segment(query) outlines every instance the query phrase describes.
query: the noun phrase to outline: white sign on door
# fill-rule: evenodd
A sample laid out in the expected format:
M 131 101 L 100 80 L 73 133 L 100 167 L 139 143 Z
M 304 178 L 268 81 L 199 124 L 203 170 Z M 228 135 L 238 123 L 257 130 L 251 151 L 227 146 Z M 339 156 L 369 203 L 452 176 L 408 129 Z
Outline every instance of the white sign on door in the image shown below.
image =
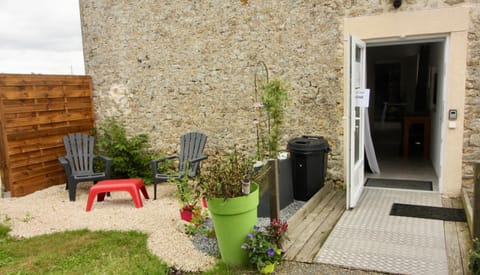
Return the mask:
M 359 107 L 363 107 L 365 108 L 369 107 L 369 101 L 370 89 L 356 89 L 355 92 L 355 106 Z

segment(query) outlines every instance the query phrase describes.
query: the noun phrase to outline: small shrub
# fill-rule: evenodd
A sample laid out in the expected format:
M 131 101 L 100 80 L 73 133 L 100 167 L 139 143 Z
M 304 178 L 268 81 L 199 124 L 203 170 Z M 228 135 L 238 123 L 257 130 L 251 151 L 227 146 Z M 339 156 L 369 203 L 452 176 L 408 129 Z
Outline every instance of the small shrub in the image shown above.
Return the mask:
M 99 128 L 94 130 L 95 138 L 98 151 L 97 153 L 112 158 L 113 163 L 111 173 L 111 178 L 142 178 L 148 184 L 153 181 L 153 173 L 151 167 L 151 160 L 162 157 L 162 155 L 150 153 L 147 134 L 140 134 L 129 137 L 127 137 L 126 131 L 124 125 L 116 121 L 112 118 L 108 118 L 105 123 L 99 126 Z M 166 163 L 162 169 L 167 169 L 169 163 Z
M 203 195 L 208 198 L 232 198 L 242 196 L 242 180 L 251 179 L 253 175 L 253 162 L 245 155 L 239 152 L 235 149 L 232 153 L 226 156 L 216 156 L 209 158 L 209 166 L 200 177 L 198 187 Z
M 259 226 L 254 226 L 253 231 L 246 236 L 246 241 L 242 244 L 241 248 L 247 251 L 249 259 L 249 262 L 261 272 L 267 265 L 274 264 L 278 264 L 282 262 L 283 255 L 280 246 L 280 242 L 284 236 L 288 228 L 288 223 L 274 218 L 269 226 L 267 226 L 263 231 Z
M 281 136 L 281 127 L 284 121 L 285 111 L 285 106 L 288 98 L 287 95 L 287 89 L 284 85 L 280 79 L 274 79 L 276 80 L 269 81 L 264 85 L 262 87 L 263 94 L 262 97 L 262 102 L 267 118 L 267 141 L 267 150 L 269 158 L 276 158 L 278 153 L 279 147 L 279 143 Z
M 480 240 L 478 239 L 474 239 L 473 242 L 473 246 L 472 250 L 470 254 L 469 261 L 469 268 L 472 272 L 472 274 L 477 275 L 479 275 L 480 273 Z
M 185 225 L 185 233 L 192 236 L 197 234 L 201 234 L 206 236 L 210 233 L 210 229 L 209 227 L 205 225 L 206 217 L 206 213 L 199 210 L 199 212 L 194 214 L 190 223 L 186 224 Z
M 179 179 L 177 179 L 173 178 L 169 180 L 169 182 L 173 182 L 177 187 L 177 189 L 175 193 L 182 207 L 187 206 L 192 208 L 196 208 L 198 201 L 199 197 L 196 191 L 195 192 L 194 184 L 193 180 L 191 180 L 186 176 L 184 176 Z

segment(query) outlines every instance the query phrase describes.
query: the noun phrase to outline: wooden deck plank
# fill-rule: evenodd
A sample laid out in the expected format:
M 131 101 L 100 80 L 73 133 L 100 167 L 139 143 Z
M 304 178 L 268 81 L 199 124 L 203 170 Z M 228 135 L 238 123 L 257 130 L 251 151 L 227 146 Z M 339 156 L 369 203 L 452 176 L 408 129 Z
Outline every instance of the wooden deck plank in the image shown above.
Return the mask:
M 466 189 L 462 188 L 462 192 L 461 196 L 463 204 L 463 208 L 465 209 L 467 220 L 468 226 L 471 234 L 473 234 L 473 207 L 470 202 L 469 199 L 469 197 Z
M 470 252 L 472 248 L 472 241 L 469 229 L 468 224 L 463 222 L 455 222 L 460 250 L 460 256 L 462 264 L 463 270 L 463 274 L 471 274 L 468 266 L 469 260 Z M 453 207 L 458 208 L 463 208 L 462 202 L 460 198 L 456 198 L 452 200 Z
M 472 242 L 468 224 L 464 222 L 458 222 L 444 221 L 445 235 L 445 239 L 447 251 L 449 274 L 471 274 L 471 273 L 468 267 L 469 254 L 472 246 Z M 464 208 L 460 198 L 442 198 L 443 207 Z
M 297 222 L 293 224 L 289 224 L 289 229 L 287 232 L 287 241 L 283 245 L 284 249 L 287 250 L 298 241 L 299 236 L 304 235 L 305 228 L 309 226 L 312 221 L 319 213 L 311 214 L 315 209 L 310 208 L 310 212 L 306 212 L 301 214 L 302 218 L 297 220 Z M 330 191 L 322 200 L 318 202 L 316 206 L 321 209 L 326 208 L 327 204 L 335 195 L 335 191 Z
M 463 270 L 462 263 L 460 255 L 461 255 L 460 248 L 458 240 L 456 227 L 455 222 L 448 221 L 444 221 L 445 238 L 445 242 L 447 254 L 449 274 L 463 274 Z M 450 198 L 442 198 L 442 202 L 443 206 L 451 208 L 453 206 L 451 202 Z
M 317 206 L 323 198 L 329 194 L 332 189 L 333 189 L 332 184 L 325 184 L 325 186 L 310 199 L 305 204 L 298 212 L 288 220 L 289 227 L 292 228 L 296 227 L 298 223 L 302 221 L 309 213 L 309 212 Z
M 285 255 L 286 259 L 294 260 L 296 256 L 301 250 L 308 241 L 317 228 L 324 222 L 330 211 L 329 207 L 330 206 L 326 204 L 327 198 L 331 198 L 327 201 L 330 202 L 332 197 L 329 196 L 324 199 L 322 204 L 318 204 L 323 208 L 321 212 L 317 214 L 307 216 L 304 223 L 300 223 L 296 231 L 299 233 L 292 237 L 288 237 L 292 242 L 290 246 L 286 247 L 286 251 Z
M 326 220 L 318 227 L 314 233 L 306 243 L 296 257 L 295 260 L 302 262 L 312 263 L 314 258 L 327 238 L 333 228 L 344 212 L 345 210 L 345 196 L 343 192 L 338 191 L 337 194 L 340 196 L 335 196 L 334 200 L 331 202 L 336 204 L 335 205 L 328 214 Z
M 330 232 L 338 219 L 330 219 L 329 216 L 339 208 L 344 210 L 345 196 L 343 191 L 337 190 L 332 190 L 329 195 L 326 196 L 309 215 L 307 215 L 303 222 L 298 224 L 298 226 L 295 231 L 297 233 L 293 236 L 289 236 L 290 242 L 290 246 L 286 247 L 285 258 L 289 260 L 296 260 L 298 254 L 304 251 L 304 246 L 313 241 L 322 241 L 321 237 L 312 238 L 318 231 L 320 236 L 324 232 Z M 306 248 L 310 250 L 317 246 L 320 248 L 321 243 L 319 244 L 311 244 L 312 248 Z M 311 252 L 304 252 L 307 254 L 312 253 Z
M 317 204 L 317 208 L 311 210 L 310 212 L 303 216 L 301 220 L 300 220 L 295 224 L 291 227 L 288 233 L 288 237 L 293 239 L 297 238 L 297 236 L 301 234 L 304 229 L 304 227 L 310 223 L 313 217 L 318 215 L 318 212 L 314 213 L 315 209 L 323 209 L 318 206 L 320 206 L 325 207 L 332 198 L 334 197 L 335 193 L 336 192 L 332 191 L 326 196 Z

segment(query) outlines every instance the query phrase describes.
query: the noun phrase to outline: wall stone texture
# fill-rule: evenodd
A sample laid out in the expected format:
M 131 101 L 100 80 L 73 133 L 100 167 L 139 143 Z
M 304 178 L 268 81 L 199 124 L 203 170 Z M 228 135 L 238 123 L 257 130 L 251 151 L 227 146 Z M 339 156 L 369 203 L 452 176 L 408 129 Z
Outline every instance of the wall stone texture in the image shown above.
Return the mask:
M 394 9 L 390 0 L 221 0 L 185 0 L 169 1 L 139 0 L 134 3 L 124 0 L 80 0 L 86 73 L 93 78 L 95 110 L 98 124 L 108 116 L 114 116 L 126 123 L 129 133 L 148 133 L 153 147 L 161 152 L 172 152 L 178 149 L 178 137 L 185 132 L 198 130 L 208 135 L 207 152 L 230 150 L 236 144 L 253 153 L 256 142 L 254 119 L 254 76 L 265 77 L 265 72 L 259 62 L 267 64 L 270 79 L 279 78 L 289 86 L 289 98 L 282 140 L 283 148 L 289 139 L 302 135 L 323 135 L 332 148 L 328 162 L 328 179 L 340 183 L 344 180 L 343 155 L 343 57 L 343 18 L 389 13 L 460 6 L 472 7 L 468 55 L 467 103 L 465 117 L 465 160 L 479 159 L 480 131 L 479 105 L 480 31 L 479 1 L 431 0 L 404 0 L 400 9 Z
M 476 3 L 471 9 L 470 24 L 468 35 L 467 69 L 465 108 L 464 145 L 463 150 L 464 154 L 463 159 L 463 184 L 470 187 L 473 183 L 473 173 L 474 169 L 472 162 L 480 160 L 480 6 L 479 1 L 472 1 Z

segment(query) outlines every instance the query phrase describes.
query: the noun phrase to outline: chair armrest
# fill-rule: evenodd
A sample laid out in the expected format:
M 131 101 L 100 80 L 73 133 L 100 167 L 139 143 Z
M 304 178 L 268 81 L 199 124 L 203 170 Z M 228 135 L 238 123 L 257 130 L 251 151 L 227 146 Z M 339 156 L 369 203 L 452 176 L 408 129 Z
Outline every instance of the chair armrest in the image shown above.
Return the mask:
M 101 155 L 96 155 L 94 156 L 104 161 L 105 165 L 105 174 L 106 178 L 110 178 L 111 169 L 113 161 L 111 158 Z
M 190 167 L 188 171 L 188 176 L 191 177 L 195 177 L 200 170 L 200 161 L 207 159 L 208 157 L 204 155 L 202 155 L 200 156 L 189 160 L 189 163 Z
M 60 163 L 63 167 L 65 171 L 67 178 L 70 178 L 72 175 L 72 173 L 70 165 L 68 161 L 65 157 L 59 157 L 58 159 Z
M 202 156 L 189 160 L 190 164 L 191 163 L 199 162 L 208 158 L 208 156 L 202 155 Z
M 101 155 L 97 155 L 94 157 L 97 157 L 101 159 L 106 162 L 112 162 L 112 159 L 108 157 Z
M 172 155 L 164 158 L 153 160 L 151 161 L 152 169 L 152 170 L 154 174 L 158 174 L 158 164 L 161 162 L 165 162 L 167 160 L 173 159 L 179 157 L 176 155 Z
M 60 164 L 64 166 L 64 165 L 68 165 L 68 162 L 66 158 L 64 157 L 58 157 L 58 159 L 60 163 Z

